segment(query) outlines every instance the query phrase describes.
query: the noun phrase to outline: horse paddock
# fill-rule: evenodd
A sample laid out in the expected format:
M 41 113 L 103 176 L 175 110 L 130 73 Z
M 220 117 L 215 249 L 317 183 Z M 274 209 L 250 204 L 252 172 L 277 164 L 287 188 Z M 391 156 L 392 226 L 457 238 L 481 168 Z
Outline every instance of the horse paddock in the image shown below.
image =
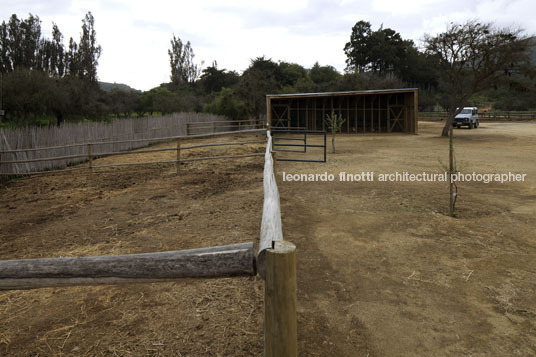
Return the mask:
M 483 123 L 477 130 L 454 130 L 457 162 L 461 173 L 509 173 L 526 174 L 524 182 L 464 182 L 458 183 L 457 218 L 448 217 L 448 185 L 444 182 L 402 182 L 378 181 L 378 175 L 398 172 L 421 173 L 441 173 L 448 158 L 448 139 L 440 138 L 441 122 L 419 122 L 419 135 L 397 134 L 341 135 L 336 138 L 337 154 L 328 154 L 327 163 L 277 162 L 284 239 L 296 244 L 298 293 L 298 352 L 307 356 L 492 355 L 530 355 L 536 353 L 536 234 L 536 151 L 536 122 Z M 69 174 L 46 175 L 13 180 L 0 187 L 0 259 L 123 254 L 197 248 L 258 240 L 263 202 L 262 157 L 187 163 L 177 178 L 175 165 L 103 169 L 91 175 Z M 0 292 L 0 355 L 83 355 L 241 356 L 262 355 L 263 283 L 259 276 L 211 280 L 187 280 L 154 284 L 58 288 Z M 334 174 L 334 181 L 284 182 L 282 174 Z M 338 180 L 339 173 L 375 172 L 375 180 L 354 182 Z M 221 149 L 222 156 L 264 150 L 262 143 L 240 148 Z M 139 154 L 138 161 L 165 160 L 171 152 Z M 124 160 L 118 156 L 94 160 L 103 164 Z

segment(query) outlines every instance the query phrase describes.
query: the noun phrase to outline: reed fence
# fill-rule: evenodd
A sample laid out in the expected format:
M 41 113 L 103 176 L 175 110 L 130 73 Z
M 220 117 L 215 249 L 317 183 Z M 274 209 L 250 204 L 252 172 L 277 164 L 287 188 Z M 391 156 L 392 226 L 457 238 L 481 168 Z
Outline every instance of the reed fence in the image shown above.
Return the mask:
M 256 134 L 265 132 L 261 129 L 259 130 L 243 130 L 239 132 L 227 132 L 158 138 L 150 139 L 155 142 L 164 141 L 176 141 L 176 148 L 161 148 L 130 151 L 106 152 L 95 153 L 93 147 L 100 145 L 112 145 L 118 143 L 128 143 L 131 141 L 109 142 L 100 142 L 70 145 L 70 146 L 86 148 L 86 152 L 83 154 L 63 156 L 49 156 L 37 159 L 19 160 L 11 160 L 3 161 L 0 154 L 0 167 L 11 166 L 16 169 L 23 164 L 61 161 L 66 160 L 87 160 L 87 165 L 81 164 L 70 168 L 54 169 L 43 171 L 36 171 L 20 172 L 19 170 L 0 173 L 0 176 L 35 175 L 51 174 L 74 171 L 87 170 L 92 174 L 94 169 L 127 166 L 147 165 L 156 164 L 169 164 L 173 163 L 177 165 L 177 175 L 181 163 L 187 162 L 207 160 L 241 158 L 265 155 L 261 153 L 255 153 L 235 155 L 228 155 L 210 156 L 181 159 L 181 151 L 207 147 L 242 145 L 257 143 L 265 143 L 265 140 L 250 140 L 235 142 L 226 142 L 202 144 L 186 146 L 181 146 L 182 141 L 203 138 L 233 135 Z M 167 151 L 176 151 L 176 160 L 171 160 L 149 161 L 94 165 L 94 158 L 100 158 L 109 156 L 124 155 L 130 155 L 144 153 L 166 152 Z M 5 151 L 2 154 L 10 154 L 28 151 L 26 149 Z M 39 148 L 38 150 L 46 151 L 51 148 Z
M 90 163 L 92 158 L 122 153 L 151 144 L 187 136 L 194 137 L 208 133 L 215 134 L 233 131 L 245 131 L 251 126 L 236 126 L 232 120 L 226 120 L 222 117 L 209 114 L 187 113 L 179 113 L 165 116 L 157 116 L 135 119 L 127 119 L 115 120 L 110 123 L 93 122 L 83 123 L 68 123 L 60 127 L 38 127 L 11 129 L 0 129 L 0 176 L 29 174 L 49 170 L 53 170 L 86 161 Z M 217 127 L 195 133 L 189 133 L 188 124 L 195 124 L 199 127 L 212 126 L 212 123 L 218 123 Z M 261 128 L 263 123 L 257 123 Z

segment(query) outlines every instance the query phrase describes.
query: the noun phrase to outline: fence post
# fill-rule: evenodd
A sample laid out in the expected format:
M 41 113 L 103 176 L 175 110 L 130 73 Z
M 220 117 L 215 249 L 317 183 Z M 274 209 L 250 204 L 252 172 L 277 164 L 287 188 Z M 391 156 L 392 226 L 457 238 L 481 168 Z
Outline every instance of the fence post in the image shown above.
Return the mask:
M 93 173 L 92 161 L 93 161 L 92 151 L 91 144 L 87 144 L 87 152 L 89 164 L 90 175 L 94 174 Z
M 177 146 L 176 161 L 176 174 L 178 177 L 180 170 L 180 148 L 181 144 L 180 143 L 180 139 L 178 139 L 177 141 L 176 148 Z
M 289 242 L 283 241 L 275 241 L 273 244 L 273 249 L 267 249 L 266 253 L 265 308 L 264 357 L 292 357 L 297 356 L 297 327 L 296 306 L 297 302 L 296 293 L 296 264 L 295 245 Z
M 2 173 L 2 165 L 3 165 L 1 161 L 2 161 L 2 156 L 4 149 L 4 144 L 1 140 L 0 143 L 0 173 Z M 6 172 L 7 174 L 7 169 L 5 170 Z

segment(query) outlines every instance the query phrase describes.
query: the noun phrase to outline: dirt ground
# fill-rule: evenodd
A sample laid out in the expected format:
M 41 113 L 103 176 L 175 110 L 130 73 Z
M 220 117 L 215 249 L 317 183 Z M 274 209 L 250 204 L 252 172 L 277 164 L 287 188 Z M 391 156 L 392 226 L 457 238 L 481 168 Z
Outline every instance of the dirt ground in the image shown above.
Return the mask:
M 277 168 L 285 239 L 297 244 L 299 353 L 304 356 L 396 356 L 407 355 L 536 356 L 536 165 L 536 123 L 483 123 L 477 130 L 456 129 L 455 145 L 458 167 L 462 173 L 527 173 L 525 182 L 492 183 L 468 182 L 458 184 L 457 218 L 447 217 L 448 187 L 445 182 L 379 182 L 379 173 L 438 173 L 443 171 L 441 162 L 448 162 L 447 139 L 439 137 L 441 123 L 421 122 L 418 135 L 350 135 L 337 137 L 337 153 L 328 155 L 327 164 L 278 162 Z M 15 180 L 0 187 L 0 259 L 40 257 L 120 254 L 196 248 L 258 240 L 262 204 L 262 157 L 185 164 L 178 179 L 173 165 L 104 169 L 92 177 L 78 174 L 51 175 Z M 262 282 L 259 277 L 182 281 L 171 283 L 62 288 L 0 292 L 0 355 L 237 356 L 262 355 Z M 333 182 L 283 182 L 282 172 L 294 174 L 327 172 L 337 176 Z M 202 149 L 190 155 L 263 152 L 262 144 L 230 149 Z M 131 160 L 172 159 L 172 153 L 98 159 L 95 164 Z M 339 182 L 338 173 L 374 172 L 376 176 L 372 182 Z

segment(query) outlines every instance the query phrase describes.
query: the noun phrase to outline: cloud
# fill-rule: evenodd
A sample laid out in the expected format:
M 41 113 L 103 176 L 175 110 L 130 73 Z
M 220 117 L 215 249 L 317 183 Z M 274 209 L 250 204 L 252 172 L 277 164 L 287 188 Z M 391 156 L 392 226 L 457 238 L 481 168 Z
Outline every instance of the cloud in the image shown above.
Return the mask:
M 87 11 L 93 11 L 98 42 L 103 49 L 98 70 L 100 80 L 123 82 L 140 89 L 148 89 L 169 80 L 169 61 L 167 52 L 172 33 L 191 43 L 198 61 L 204 60 L 208 64 L 216 59 L 220 67 L 241 72 L 249 66 L 250 59 L 264 55 L 272 59 L 298 63 L 310 67 L 317 61 L 343 70 L 345 65 L 344 46 L 349 39 L 351 28 L 359 20 L 370 21 L 374 30 L 382 25 L 400 32 L 403 37 L 419 42 L 425 33 L 436 34 L 444 30 L 449 22 L 462 22 L 468 19 L 479 18 L 485 21 L 494 21 L 501 26 L 517 25 L 526 28 L 529 33 L 536 33 L 536 22 L 532 19 L 536 9 L 535 0 L 415 0 L 408 2 L 397 0 L 299 0 L 295 1 L 281 0 L 266 1 L 250 0 L 236 0 L 228 2 L 209 0 L 185 1 L 140 0 L 2 0 L 0 19 L 8 19 L 12 12 L 25 18 L 29 12 L 41 17 L 43 34 L 49 37 L 53 21 L 57 23 L 67 42 L 70 36 L 79 41 L 81 21 Z

